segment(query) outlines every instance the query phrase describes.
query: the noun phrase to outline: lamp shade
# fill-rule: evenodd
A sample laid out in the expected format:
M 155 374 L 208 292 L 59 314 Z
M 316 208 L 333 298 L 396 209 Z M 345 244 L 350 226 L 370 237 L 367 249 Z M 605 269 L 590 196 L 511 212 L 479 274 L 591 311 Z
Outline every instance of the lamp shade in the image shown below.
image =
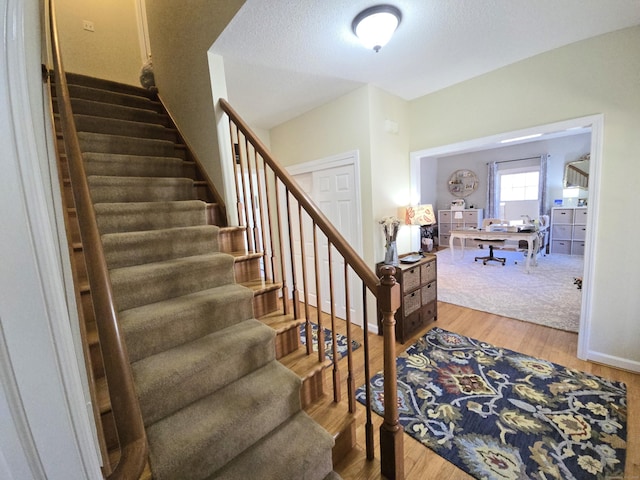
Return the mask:
M 402 19 L 400 10 L 393 6 L 389 5 L 379 5 L 369 8 L 358 14 L 352 23 L 352 29 L 356 35 L 367 48 L 371 48 L 377 52 L 388 42 Z
M 431 204 L 423 204 L 425 205 L 409 206 L 406 208 L 405 217 L 405 223 L 408 225 L 432 225 L 436 223 L 435 213 Z

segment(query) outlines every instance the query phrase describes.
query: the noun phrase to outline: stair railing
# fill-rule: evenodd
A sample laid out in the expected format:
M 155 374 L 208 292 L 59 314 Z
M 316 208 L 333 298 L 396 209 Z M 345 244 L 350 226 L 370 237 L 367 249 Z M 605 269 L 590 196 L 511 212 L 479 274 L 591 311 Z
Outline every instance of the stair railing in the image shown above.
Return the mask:
M 318 330 L 318 344 L 323 345 L 323 294 L 328 292 L 332 352 L 334 360 L 338 358 L 336 330 L 337 316 L 336 307 L 340 293 L 344 299 L 347 343 L 347 383 L 349 412 L 355 412 L 355 396 L 356 392 L 352 351 L 351 313 L 349 279 L 354 274 L 362 283 L 362 294 L 366 398 L 366 450 L 368 459 L 374 458 L 373 429 L 371 415 L 367 301 L 367 294 L 373 294 L 377 300 L 377 310 L 381 313 L 384 338 L 384 392 L 387 399 L 397 397 L 397 388 L 394 315 L 400 304 L 400 290 L 393 276 L 393 267 L 383 268 L 381 281 L 286 170 L 282 168 L 259 139 L 226 100 L 220 99 L 220 107 L 228 115 L 234 164 L 235 189 L 239 224 L 246 228 L 246 245 L 248 250 L 263 254 L 263 272 L 265 280 L 280 283 L 284 313 L 305 319 L 307 353 L 312 355 L 312 338 L 311 319 L 314 314 Z M 381 472 L 387 479 L 400 479 L 404 477 L 402 431 L 396 402 L 387 402 L 383 423 L 380 428 Z M 305 233 L 303 225 L 306 221 L 311 223 L 314 277 L 309 279 Z M 342 400 L 340 362 L 332 361 L 333 398 L 336 403 Z M 322 289 L 321 253 L 326 253 L 328 268 L 324 273 L 329 287 Z M 336 275 L 344 275 L 345 292 L 337 292 L 334 289 Z M 325 348 L 317 348 L 318 361 L 325 362 Z M 311 305 L 309 287 L 315 286 L 315 306 Z M 343 263 L 343 272 L 334 272 L 334 265 Z M 294 245 L 294 233 L 299 235 L 298 245 Z M 300 232 L 293 232 L 297 223 Z M 319 242 L 318 233 L 324 236 Z M 301 260 L 296 261 L 296 252 Z
M 56 24 L 54 0 L 49 0 L 50 27 L 57 99 L 69 171 L 85 259 L 88 279 L 92 295 L 97 327 L 102 350 L 104 367 L 110 394 L 111 405 L 120 447 L 120 459 L 108 479 L 137 479 L 143 471 L 147 460 L 147 440 L 124 341 L 120 334 L 116 310 L 114 305 L 112 289 L 86 176 L 76 128 L 71 107 L 70 97 L 62 60 Z

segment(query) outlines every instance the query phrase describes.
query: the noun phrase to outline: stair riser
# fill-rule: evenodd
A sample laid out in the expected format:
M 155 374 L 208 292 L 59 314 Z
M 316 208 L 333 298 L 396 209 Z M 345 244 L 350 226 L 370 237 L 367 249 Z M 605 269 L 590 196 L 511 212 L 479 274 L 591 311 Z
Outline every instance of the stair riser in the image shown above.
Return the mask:
M 153 203 L 109 204 L 95 205 L 97 220 L 100 232 L 104 234 L 111 233 L 150 230 L 203 225 L 208 225 L 206 207 L 204 203 L 197 201 L 190 202 L 163 203 L 157 204 Z
M 152 179 L 147 179 L 135 181 L 111 181 L 105 182 L 96 180 L 96 177 L 89 177 L 89 183 L 92 199 L 94 203 L 113 203 L 136 202 L 162 202 L 188 200 L 194 200 L 194 194 L 193 183 L 189 181 L 173 182 L 163 182 Z
M 121 327 L 125 337 L 130 359 L 133 362 L 187 343 L 214 332 L 221 330 L 254 317 L 250 302 L 251 292 L 236 285 L 231 285 L 215 292 L 206 291 L 179 298 L 153 306 L 125 311 L 120 313 Z
M 126 120 L 168 126 L 170 122 L 168 116 L 149 110 L 139 109 L 117 105 L 80 99 L 71 99 L 72 109 L 75 114 L 81 114 Z M 59 113 L 57 101 L 54 97 L 53 101 L 54 113 Z
M 93 116 L 81 115 L 74 115 L 77 131 L 82 132 L 97 133 L 151 139 L 155 139 L 176 142 L 177 138 L 176 132 L 160 125 L 154 124 L 145 124 L 137 122 Z
M 113 154 L 134 155 L 184 158 L 184 154 L 176 150 L 173 143 L 161 140 L 150 140 L 114 135 L 107 135 L 94 133 L 80 132 L 78 135 L 82 151 L 86 152 L 109 153 Z
M 85 171 L 87 175 L 112 176 L 162 177 L 184 177 L 184 162 L 179 159 L 175 159 L 168 157 L 144 157 L 129 155 L 93 154 L 85 154 Z
M 280 359 L 297 350 L 301 347 L 300 334 L 300 329 L 299 326 L 286 330 L 278 333 L 276 339 L 275 345 L 276 351 L 276 359 Z
M 220 247 L 222 251 L 230 252 L 241 251 L 245 249 L 244 236 L 244 230 L 240 229 L 222 229 L 220 233 Z
M 280 300 L 278 296 L 278 291 L 269 291 L 265 292 L 261 292 L 254 296 L 253 305 L 255 318 L 259 318 L 270 313 L 277 311 L 281 308 L 281 304 Z
M 140 86 L 128 85 L 79 74 L 66 72 L 67 82 L 69 84 L 108 90 L 114 92 L 122 93 L 147 98 L 151 98 L 156 96 Z
M 142 232 L 102 235 L 102 241 L 108 267 L 112 269 L 185 257 L 210 253 L 218 251 L 217 233 L 218 229 L 212 225 L 195 228 L 180 228 L 148 232 Z
M 134 377 L 138 386 L 138 394 L 145 424 L 149 425 L 175 412 L 181 408 L 209 395 L 267 364 L 274 359 L 273 332 L 259 322 L 251 320 L 198 340 L 189 344 L 188 356 L 189 363 L 181 362 L 182 349 L 144 361 L 133 364 Z M 160 370 L 171 372 L 153 385 L 146 385 L 144 380 Z
M 119 311 L 128 309 L 228 284 L 233 282 L 233 257 L 223 254 L 214 254 L 206 256 L 190 257 L 185 259 L 168 261 L 148 266 L 132 267 L 110 270 L 114 295 Z
M 261 277 L 260 265 L 261 263 L 261 258 L 249 258 L 247 259 L 237 260 L 234 266 L 236 282 L 240 283 L 260 279 Z
M 153 111 L 157 113 L 161 112 L 161 107 L 159 103 L 144 97 L 89 87 L 70 84 L 68 87 L 71 98 L 87 100 L 104 103 Z

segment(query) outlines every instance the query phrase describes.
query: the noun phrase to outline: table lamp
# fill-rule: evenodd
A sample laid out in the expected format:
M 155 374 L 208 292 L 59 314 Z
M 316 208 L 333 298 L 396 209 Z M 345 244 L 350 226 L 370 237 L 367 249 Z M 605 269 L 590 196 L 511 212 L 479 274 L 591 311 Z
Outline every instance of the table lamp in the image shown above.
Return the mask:
M 405 211 L 405 223 L 408 225 L 415 225 L 420 226 L 421 230 L 420 253 L 426 253 L 431 252 L 433 248 L 432 230 L 428 228 L 436 223 L 436 219 L 432 204 L 421 204 L 423 205 L 412 206 L 408 206 Z

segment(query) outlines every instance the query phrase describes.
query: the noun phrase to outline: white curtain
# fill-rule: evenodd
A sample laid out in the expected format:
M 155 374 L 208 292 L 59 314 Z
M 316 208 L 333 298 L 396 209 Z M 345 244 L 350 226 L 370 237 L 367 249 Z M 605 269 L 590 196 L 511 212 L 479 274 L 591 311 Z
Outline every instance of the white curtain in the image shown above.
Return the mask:
M 498 189 L 496 188 L 497 166 L 497 162 L 494 161 L 487 164 L 488 167 L 487 172 L 487 196 L 485 218 L 499 218 L 498 209 L 499 204 L 498 193 Z
M 547 214 L 547 173 L 547 166 L 548 156 L 549 155 L 545 154 L 540 156 L 539 192 L 539 214 L 543 215 Z

